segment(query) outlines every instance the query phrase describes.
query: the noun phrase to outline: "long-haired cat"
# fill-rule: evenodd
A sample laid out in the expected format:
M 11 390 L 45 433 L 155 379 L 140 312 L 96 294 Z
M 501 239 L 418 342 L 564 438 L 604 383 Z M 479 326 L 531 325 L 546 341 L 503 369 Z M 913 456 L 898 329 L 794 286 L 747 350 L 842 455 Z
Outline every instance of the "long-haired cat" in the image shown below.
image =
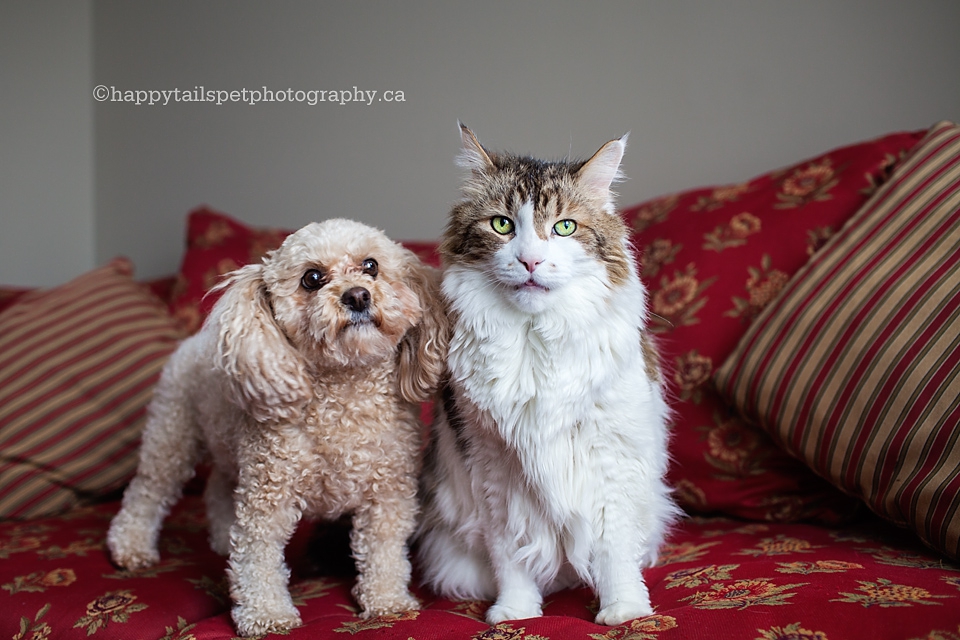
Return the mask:
M 462 151 L 459 161 L 466 171 L 462 200 L 454 207 L 440 247 L 445 266 L 443 285 L 453 325 L 448 367 L 421 484 L 423 515 L 418 535 L 420 564 L 425 581 L 446 597 L 496 600 L 485 615 L 490 623 L 540 616 L 544 594 L 576 584 L 590 584 L 600 597 L 597 624 L 615 625 L 653 612 L 641 569 L 654 563 L 669 524 L 677 513 L 666 486 L 668 413 L 655 352 L 646 335 L 646 291 L 639 280 L 625 225 L 615 211 L 610 186 L 618 176 L 627 137 L 610 141 L 586 162 L 550 162 L 487 151 L 468 128 L 461 125 Z

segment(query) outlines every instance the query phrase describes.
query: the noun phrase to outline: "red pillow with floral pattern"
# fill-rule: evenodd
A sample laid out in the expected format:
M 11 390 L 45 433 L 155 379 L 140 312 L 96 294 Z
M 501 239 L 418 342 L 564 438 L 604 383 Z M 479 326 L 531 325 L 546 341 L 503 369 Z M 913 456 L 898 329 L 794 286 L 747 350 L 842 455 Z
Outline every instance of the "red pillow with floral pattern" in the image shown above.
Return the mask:
M 781 450 L 765 433 L 742 422 L 717 394 L 711 376 L 732 351 L 752 320 L 799 268 L 863 203 L 890 174 L 894 165 L 925 133 L 921 131 L 889 135 L 875 140 L 836 149 L 818 157 L 740 184 L 693 190 L 661 198 L 624 210 L 624 218 L 635 230 L 633 240 L 642 257 L 642 278 L 650 292 L 650 327 L 659 342 L 675 398 L 670 479 L 683 506 L 701 512 L 717 511 L 757 520 L 837 519 L 852 512 L 856 504 Z
M 187 223 L 187 245 L 181 268 L 171 294 L 170 310 L 179 328 L 189 334 L 197 332 L 219 296 L 206 294 L 220 279 L 223 275 L 244 265 L 260 260 L 270 250 L 277 248 L 291 231 L 279 229 L 251 227 L 223 214 L 205 207 L 200 207 L 189 213 Z

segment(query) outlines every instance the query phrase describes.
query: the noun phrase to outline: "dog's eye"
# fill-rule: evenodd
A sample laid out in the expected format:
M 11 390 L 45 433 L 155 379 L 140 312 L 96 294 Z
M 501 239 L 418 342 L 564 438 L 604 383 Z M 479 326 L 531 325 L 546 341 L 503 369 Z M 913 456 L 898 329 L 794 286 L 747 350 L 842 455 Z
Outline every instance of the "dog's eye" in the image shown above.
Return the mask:
M 372 258 L 368 258 L 362 262 L 362 267 L 363 273 L 375 278 L 378 274 L 379 269 L 378 264 L 376 260 Z
M 321 271 L 314 269 L 310 269 L 304 273 L 301 279 L 301 286 L 308 291 L 314 291 L 320 289 L 326 284 L 324 275 Z

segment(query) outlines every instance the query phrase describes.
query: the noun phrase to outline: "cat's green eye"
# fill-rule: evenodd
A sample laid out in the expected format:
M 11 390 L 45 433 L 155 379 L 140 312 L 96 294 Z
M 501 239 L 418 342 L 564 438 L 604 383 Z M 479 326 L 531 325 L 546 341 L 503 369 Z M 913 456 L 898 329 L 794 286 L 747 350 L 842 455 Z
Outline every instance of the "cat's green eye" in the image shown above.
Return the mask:
M 494 216 L 491 220 L 491 226 L 498 234 L 505 235 L 514 231 L 514 224 L 511 219 L 503 216 Z
M 577 224 L 574 220 L 566 219 L 558 222 L 554 225 L 553 229 L 556 234 L 563 237 L 572 235 L 577 230 Z

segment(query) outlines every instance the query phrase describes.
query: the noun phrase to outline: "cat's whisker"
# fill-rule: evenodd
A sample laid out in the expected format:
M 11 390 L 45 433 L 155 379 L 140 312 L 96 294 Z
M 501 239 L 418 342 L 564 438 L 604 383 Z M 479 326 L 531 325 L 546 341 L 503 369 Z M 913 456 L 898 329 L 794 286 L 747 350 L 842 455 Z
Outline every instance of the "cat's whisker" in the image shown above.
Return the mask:
M 672 328 L 675 328 L 675 324 L 668 319 L 660 315 L 653 312 L 648 312 L 650 316 L 653 316 L 660 319 L 665 324 Z

